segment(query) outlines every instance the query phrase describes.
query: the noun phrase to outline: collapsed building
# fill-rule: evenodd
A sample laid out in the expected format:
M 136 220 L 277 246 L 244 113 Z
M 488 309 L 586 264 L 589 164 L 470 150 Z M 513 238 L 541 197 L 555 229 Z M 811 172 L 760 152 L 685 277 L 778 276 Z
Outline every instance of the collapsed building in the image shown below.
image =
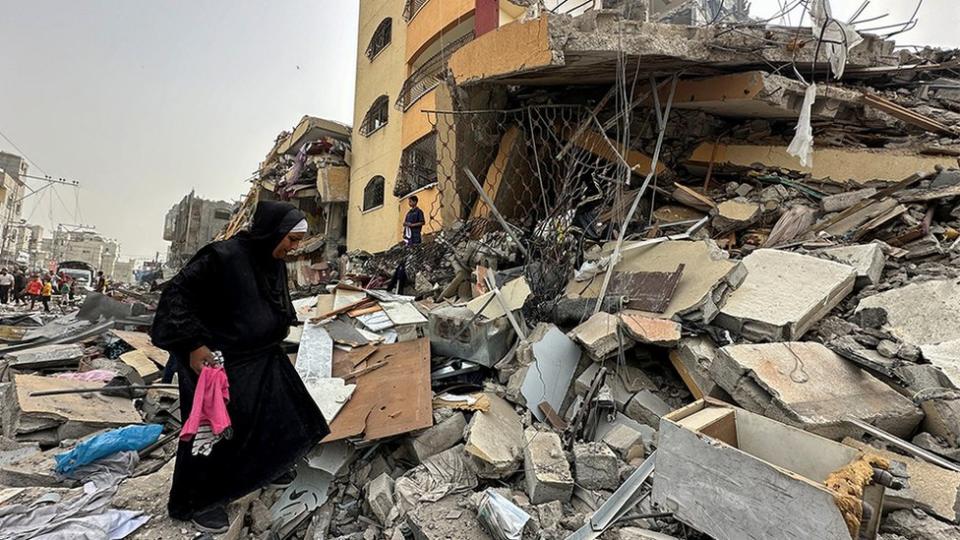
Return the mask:
M 437 0 L 403 2 L 407 33 L 419 16 L 433 14 L 434 35 L 472 19 L 475 33 L 443 58 L 429 93 L 408 110 L 430 119 L 423 136 L 409 142 L 427 153 L 423 206 L 432 221 L 422 245 L 350 251 L 350 270 L 329 286 L 295 295 L 300 323 L 284 341 L 302 379 L 330 423 L 331 434 L 300 463 L 294 485 L 255 492 L 232 505 L 229 538 L 448 539 L 868 538 L 923 540 L 960 536 L 960 167 L 958 51 L 899 51 L 887 37 L 863 34 L 830 18 L 824 2 L 806 4 L 815 28 L 782 28 L 747 19 L 739 1 L 704 13 L 689 2 L 594 2 L 593 9 L 563 15 L 532 4 L 519 15 L 478 22 L 494 2 L 463 3 L 448 13 Z M 137 332 L 148 324 L 116 306 L 107 329 L 105 307 L 91 308 L 96 326 L 21 328 L 9 321 L 11 343 L 2 347 L 5 453 L 0 455 L 0 483 L 22 491 L 0 493 L 26 509 L 46 484 L 76 496 L 49 474 L 54 446 L 101 429 L 145 421 L 163 423 L 169 438 L 182 419 L 171 394 L 155 386 L 132 408 L 128 400 L 47 396 L 55 371 L 107 369 L 153 381 L 166 358 Z M 145 463 L 120 485 L 111 503 L 120 510 L 159 517 L 138 525 L 135 537 L 179 537 L 182 525 L 162 517 L 174 446 L 163 438 L 140 452 Z M 293 165 L 271 185 L 276 198 L 313 188 L 318 175 L 290 175 Z M 388 292 L 383 286 L 400 265 L 409 281 Z M 361 23 L 360 44 L 368 43 L 382 25 Z M 70 382 L 82 392 L 101 389 L 92 382 Z M 349 184 L 350 218 L 360 183 Z

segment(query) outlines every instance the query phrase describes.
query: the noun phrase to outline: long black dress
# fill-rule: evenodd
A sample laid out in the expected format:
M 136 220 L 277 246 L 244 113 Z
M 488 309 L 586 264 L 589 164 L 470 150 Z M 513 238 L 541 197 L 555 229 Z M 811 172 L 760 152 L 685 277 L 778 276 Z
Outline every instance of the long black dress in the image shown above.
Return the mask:
M 187 520 L 195 513 L 228 502 L 265 485 L 282 474 L 330 432 L 326 422 L 280 345 L 296 315 L 289 296 L 285 263 L 272 257 L 273 249 L 304 215 L 288 203 L 259 202 L 251 230 L 226 241 L 213 243 L 202 249 L 166 286 L 159 303 L 151 335 L 154 344 L 186 360 L 191 351 L 202 345 L 223 352 L 230 389 L 229 411 L 234 437 L 216 443 L 209 456 L 191 456 L 191 442 L 180 442 L 168 506 L 170 517 Z M 181 412 L 186 415 L 191 409 L 198 377 L 184 360 L 178 367 Z

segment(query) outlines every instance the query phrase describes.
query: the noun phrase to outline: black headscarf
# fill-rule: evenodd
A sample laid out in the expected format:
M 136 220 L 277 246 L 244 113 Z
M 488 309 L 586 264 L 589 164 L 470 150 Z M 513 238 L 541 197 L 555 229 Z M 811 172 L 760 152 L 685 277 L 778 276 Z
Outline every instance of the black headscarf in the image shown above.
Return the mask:
M 272 252 L 280 242 L 305 216 L 300 210 L 290 203 L 274 201 L 262 201 L 257 204 L 250 230 L 243 232 L 237 236 L 245 239 L 246 243 L 254 249 L 257 256 L 272 257 Z
M 250 229 L 236 235 L 260 268 L 257 276 L 259 285 L 271 303 L 292 321 L 296 321 L 296 314 L 291 305 L 286 266 L 283 261 L 273 258 L 273 251 L 283 239 L 305 216 L 302 212 L 290 203 L 274 201 L 261 201 L 257 205 Z

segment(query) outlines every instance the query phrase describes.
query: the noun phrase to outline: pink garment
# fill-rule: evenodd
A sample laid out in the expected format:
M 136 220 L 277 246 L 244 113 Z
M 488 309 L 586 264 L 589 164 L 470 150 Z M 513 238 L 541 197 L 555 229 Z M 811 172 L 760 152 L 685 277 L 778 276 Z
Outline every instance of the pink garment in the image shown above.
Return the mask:
M 117 375 L 114 371 L 102 369 L 96 369 L 83 372 L 66 372 L 53 375 L 56 378 L 82 381 L 93 382 L 109 382 Z
M 232 425 L 226 406 L 229 400 L 229 384 L 225 370 L 221 367 L 204 366 L 202 370 L 195 390 L 193 403 L 188 419 L 184 424 L 180 436 L 181 440 L 188 440 L 196 435 L 201 425 L 209 425 L 214 435 L 219 435 Z

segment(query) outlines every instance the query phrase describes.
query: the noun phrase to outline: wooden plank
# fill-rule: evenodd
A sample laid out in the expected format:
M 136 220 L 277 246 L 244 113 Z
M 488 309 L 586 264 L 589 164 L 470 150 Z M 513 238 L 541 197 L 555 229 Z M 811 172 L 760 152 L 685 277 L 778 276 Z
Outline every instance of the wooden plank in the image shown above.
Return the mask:
M 889 115 L 902 121 L 933 133 L 943 134 L 952 136 L 957 134 L 950 127 L 938 121 L 901 106 L 898 104 L 876 95 L 864 94 L 863 99 L 864 103 Z
M 672 195 L 675 201 L 698 210 L 709 211 L 717 206 L 715 202 L 710 198 L 688 187 L 674 182 L 675 189 Z
M 169 358 L 169 353 L 153 345 L 149 335 L 143 332 L 138 332 L 115 330 L 110 330 L 113 334 L 134 348 L 143 352 L 149 358 L 160 366 L 165 366 Z
M 689 372 L 686 367 L 680 359 L 679 354 L 676 350 L 670 350 L 669 357 L 671 363 L 695 399 L 700 399 L 704 397 L 704 393 L 695 380 Z
M 568 425 L 559 415 L 548 402 L 541 402 L 538 407 L 552 427 L 560 431 L 564 431 L 567 429 Z
M 361 439 L 366 442 L 393 436 L 432 426 L 432 392 L 430 382 L 430 350 L 428 338 L 422 338 L 417 340 L 378 346 L 375 353 L 365 360 L 371 365 L 383 362 L 383 367 L 359 375 L 356 379 L 357 388 L 349 401 L 330 424 L 331 432 L 323 441 L 328 442 L 349 438 Z M 354 366 L 348 353 L 334 349 L 333 377 L 345 377 L 353 371 Z
M 960 185 L 952 185 L 938 188 L 930 189 L 925 190 L 921 189 L 905 191 L 895 195 L 895 198 L 902 203 L 907 203 L 926 202 L 945 198 L 960 197 Z

